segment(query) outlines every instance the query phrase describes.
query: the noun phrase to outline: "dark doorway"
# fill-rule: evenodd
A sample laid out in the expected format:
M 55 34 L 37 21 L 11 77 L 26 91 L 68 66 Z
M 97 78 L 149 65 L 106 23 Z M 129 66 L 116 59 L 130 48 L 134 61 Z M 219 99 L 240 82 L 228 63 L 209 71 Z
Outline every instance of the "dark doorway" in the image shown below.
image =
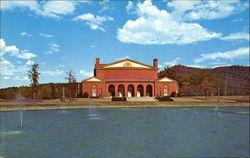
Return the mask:
M 121 97 L 125 97 L 125 89 L 124 85 L 119 85 L 118 88 L 118 96 Z
M 129 85 L 128 88 L 128 97 L 134 97 L 134 86 L 133 85 Z
M 152 86 L 151 85 L 147 85 L 146 90 L 146 96 L 148 96 L 152 97 Z
M 138 85 L 137 88 L 138 93 L 139 91 L 139 96 L 137 97 L 143 97 L 144 96 L 144 92 L 143 85 Z
M 115 96 L 115 86 L 113 85 L 109 85 L 108 90 L 110 96 Z

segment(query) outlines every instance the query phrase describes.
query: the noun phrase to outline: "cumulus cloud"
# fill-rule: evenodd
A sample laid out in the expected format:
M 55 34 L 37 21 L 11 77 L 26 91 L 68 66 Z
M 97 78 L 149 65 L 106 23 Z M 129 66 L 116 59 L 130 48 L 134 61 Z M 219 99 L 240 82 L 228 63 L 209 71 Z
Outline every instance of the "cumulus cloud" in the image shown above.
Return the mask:
M 249 47 L 243 47 L 241 48 L 240 48 L 233 50 L 223 52 L 219 52 L 206 54 L 201 54 L 201 57 L 194 59 L 195 64 L 196 63 L 200 63 L 203 62 L 207 60 L 211 60 L 224 59 L 229 59 L 231 60 L 236 59 L 249 58 Z
M 176 20 L 174 16 L 165 10 L 161 10 L 154 6 L 151 1 L 144 1 L 144 3 L 138 3 L 137 8 L 137 13 L 139 17 L 135 20 L 128 20 L 123 27 L 118 29 L 117 36 L 118 40 L 124 43 L 147 44 L 157 44 L 161 45 L 168 44 L 185 44 L 209 40 L 213 38 L 217 38 L 222 35 L 219 33 L 211 32 L 207 30 L 197 23 L 188 23 L 181 21 Z
M 36 1 L 1 1 L 1 10 L 13 10 L 14 8 L 27 9 L 28 9 L 37 13 L 37 15 L 40 11 L 40 6 L 38 2 Z
M 16 8 L 18 8 L 23 9 L 21 10 L 27 9 L 34 12 L 35 14 L 47 17 L 58 19 L 63 18 L 60 16 L 65 15 L 73 14 L 76 8 L 76 5 L 83 2 L 87 2 L 85 1 L 48 1 L 40 2 L 33 0 L 35 1 L 29 0 L 31 1 L 26 0 L 28 1 L 1 1 L 1 10 L 12 10 Z
M 0 66 L 0 70 L 2 75 L 13 75 L 16 73 L 20 73 L 27 72 L 28 68 L 28 66 L 32 61 L 30 60 L 29 59 L 36 57 L 37 55 L 33 53 L 31 53 L 27 50 L 20 50 L 15 46 L 14 45 L 10 46 L 6 46 L 4 39 L 0 39 L 0 55 L 1 59 Z M 9 55 L 16 58 L 21 59 L 28 60 L 25 65 L 16 65 L 14 64 L 10 61 L 5 58 L 5 56 L 7 56 Z
M 75 8 L 76 2 L 72 1 L 50 1 L 46 2 L 43 6 L 43 10 L 41 14 L 45 16 L 47 16 L 55 18 L 60 18 L 59 14 L 60 15 L 65 15 L 72 14 L 74 12 Z
M 177 65 L 177 64 L 180 59 L 179 57 L 176 58 L 171 61 L 163 63 L 168 66 L 172 66 Z
M 74 18 L 73 17 L 73 21 L 81 21 L 85 22 L 85 24 L 89 26 L 92 30 L 100 30 L 104 32 L 105 32 L 105 30 L 102 25 L 103 25 L 103 23 L 108 21 L 112 21 L 115 20 L 111 17 L 100 16 L 96 16 L 90 13 L 85 14 L 79 15 Z
M 198 0 L 192 1 L 181 1 L 175 0 L 170 2 L 169 3 L 168 1 L 167 6 L 173 9 L 172 13 L 176 18 L 180 18 L 184 20 L 194 20 L 205 19 L 207 20 L 224 18 L 244 10 L 249 7 L 248 6 L 248 2 L 240 2 L 239 0 L 221 1 L 217 0 L 215 1 L 211 0 L 207 1 Z
M 33 35 L 26 32 L 21 32 L 20 35 L 23 36 L 31 37 Z
M 60 47 L 61 47 L 59 44 L 51 43 L 49 45 L 50 50 L 44 53 L 48 54 L 52 54 L 56 53 L 60 51 Z
M 12 56 L 16 57 L 17 58 L 25 59 L 30 60 L 28 59 L 33 58 L 37 56 L 36 54 L 32 53 L 28 50 L 27 49 L 23 50 L 19 50 L 15 45 L 7 46 L 6 45 L 4 39 L 0 39 L 0 44 L 1 56 L 3 56 L 3 55 L 8 53 Z
M 224 40 L 245 40 L 249 41 L 249 33 L 241 32 L 237 33 L 233 33 L 227 36 L 222 37 L 219 39 Z
M 93 76 L 93 74 L 94 73 L 90 72 L 84 70 L 80 70 L 79 73 L 84 76 L 89 77 Z
M 50 34 L 41 33 L 39 34 L 41 37 L 48 38 L 53 38 L 54 36 Z

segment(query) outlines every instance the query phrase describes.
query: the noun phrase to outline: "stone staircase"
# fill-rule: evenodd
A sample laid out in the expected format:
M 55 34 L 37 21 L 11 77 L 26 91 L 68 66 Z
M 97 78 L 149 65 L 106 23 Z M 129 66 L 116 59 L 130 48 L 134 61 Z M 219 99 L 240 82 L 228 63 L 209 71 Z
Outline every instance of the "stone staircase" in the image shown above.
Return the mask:
M 159 101 L 153 97 L 128 97 L 126 98 L 128 102 L 154 102 Z

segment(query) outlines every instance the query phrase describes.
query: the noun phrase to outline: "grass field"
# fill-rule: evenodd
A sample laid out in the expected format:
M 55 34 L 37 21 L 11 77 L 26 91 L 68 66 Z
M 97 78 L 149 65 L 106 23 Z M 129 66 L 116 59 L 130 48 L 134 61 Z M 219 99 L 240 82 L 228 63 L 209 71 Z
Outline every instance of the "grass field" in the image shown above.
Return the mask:
M 206 98 L 206 100 L 204 96 L 196 96 L 192 97 L 175 97 L 173 102 L 167 102 L 163 101 L 159 102 L 124 102 L 110 101 L 110 99 L 100 99 L 84 98 L 80 98 L 68 100 L 63 104 L 59 99 L 53 100 L 45 100 L 37 102 L 25 102 L 7 101 L 1 100 L 0 105 L 0 111 L 17 110 L 21 108 L 25 110 L 30 110 L 49 109 L 72 108 L 88 108 L 93 106 L 97 107 L 106 108 L 132 107 L 179 107 L 208 106 L 249 106 L 249 96 L 222 96 L 219 98 L 214 96 L 210 96 Z

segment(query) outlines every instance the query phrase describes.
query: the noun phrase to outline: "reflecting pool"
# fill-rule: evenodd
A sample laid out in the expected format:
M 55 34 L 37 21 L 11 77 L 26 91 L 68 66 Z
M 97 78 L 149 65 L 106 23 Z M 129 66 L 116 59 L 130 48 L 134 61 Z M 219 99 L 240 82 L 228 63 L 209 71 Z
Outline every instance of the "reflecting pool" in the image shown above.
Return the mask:
M 114 157 L 123 158 L 132 158 L 139 157 L 148 158 L 183 157 L 187 156 L 194 157 L 240 157 L 249 156 L 249 108 L 243 107 L 225 107 L 215 108 L 211 107 L 195 108 L 186 108 L 180 107 L 176 108 L 104 108 L 53 110 L 44 110 L 22 111 L 22 128 L 20 125 L 20 111 L 0 112 L 1 119 L 0 132 L 1 139 L 0 146 L 0 154 L 6 158 L 90 158 L 110 158 Z

